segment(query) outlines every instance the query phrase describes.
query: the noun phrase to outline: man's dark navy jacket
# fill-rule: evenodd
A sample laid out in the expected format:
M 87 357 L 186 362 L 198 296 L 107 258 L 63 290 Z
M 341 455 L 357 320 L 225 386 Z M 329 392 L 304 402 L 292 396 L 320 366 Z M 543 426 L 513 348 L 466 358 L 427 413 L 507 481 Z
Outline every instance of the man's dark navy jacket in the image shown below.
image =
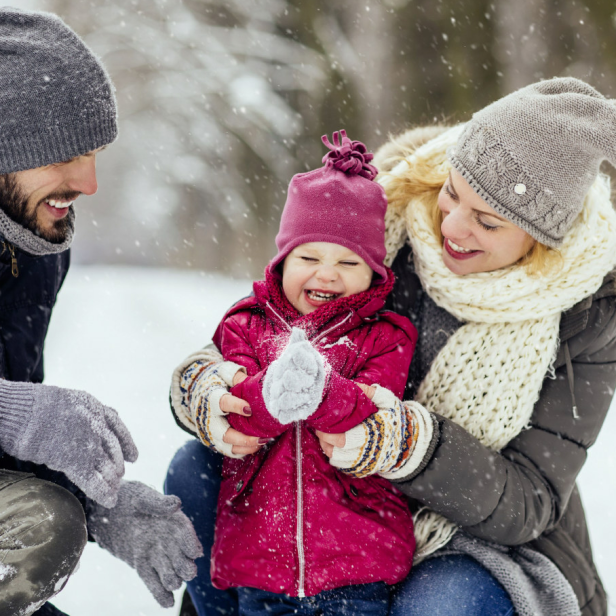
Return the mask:
M 0 322 L 0 377 L 8 380 L 39 383 L 44 379 L 44 364 L 43 357 L 44 343 L 56 298 L 68 270 L 70 261 L 70 250 L 58 254 L 34 257 L 14 247 L 18 273 L 14 277 L 11 254 L 0 235 Z M 34 473 L 38 477 L 61 485 L 77 496 L 85 507 L 85 495 L 62 473 L 51 470 L 44 466 L 16 459 L 0 451 L 0 468 Z

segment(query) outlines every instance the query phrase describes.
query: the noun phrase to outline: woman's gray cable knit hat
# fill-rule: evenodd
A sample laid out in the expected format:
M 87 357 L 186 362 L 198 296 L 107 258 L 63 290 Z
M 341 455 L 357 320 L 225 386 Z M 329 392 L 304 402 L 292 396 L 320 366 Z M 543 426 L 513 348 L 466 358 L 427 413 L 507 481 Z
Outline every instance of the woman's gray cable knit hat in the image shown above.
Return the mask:
M 102 64 L 77 35 L 57 15 L 41 12 L 32 12 L 6 7 L 0 9 L 0 174 L 29 169 L 67 160 L 97 149 L 114 141 L 117 135 L 116 103 L 112 84 Z
M 597 176 L 601 162 L 606 159 L 616 165 L 616 103 L 606 98 L 585 82 L 572 78 L 555 78 L 527 86 L 493 103 L 474 115 L 467 125 L 457 144 L 448 150 L 448 157 L 453 166 L 492 208 L 542 243 L 555 248 L 559 246 L 582 208 L 585 196 Z

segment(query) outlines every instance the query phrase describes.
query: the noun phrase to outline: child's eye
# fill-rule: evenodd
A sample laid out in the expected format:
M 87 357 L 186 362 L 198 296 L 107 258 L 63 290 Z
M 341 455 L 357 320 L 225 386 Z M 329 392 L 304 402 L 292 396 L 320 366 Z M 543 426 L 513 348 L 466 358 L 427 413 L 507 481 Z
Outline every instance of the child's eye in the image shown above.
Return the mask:
M 494 231 L 498 229 L 500 227 L 497 225 L 493 226 L 487 224 L 481 220 L 478 214 L 476 214 L 475 217 L 476 222 L 484 229 L 488 231 Z
M 350 261 L 344 261 L 339 263 L 343 264 L 341 265 L 348 266 L 354 266 L 358 265 L 358 262 Z
M 305 262 L 309 262 L 313 263 L 319 261 L 315 258 L 304 256 L 302 256 L 299 258 Z

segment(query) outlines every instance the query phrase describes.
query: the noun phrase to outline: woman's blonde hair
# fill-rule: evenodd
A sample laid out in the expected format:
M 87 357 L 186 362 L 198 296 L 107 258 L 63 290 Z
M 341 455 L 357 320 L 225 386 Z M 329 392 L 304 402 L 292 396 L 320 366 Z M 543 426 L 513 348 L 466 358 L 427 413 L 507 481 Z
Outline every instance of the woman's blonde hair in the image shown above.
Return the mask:
M 414 148 L 405 148 L 393 159 L 387 160 L 386 167 L 391 170 L 398 161 L 406 160 L 407 170 L 402 174 L 392 174 L 385 171 L 382 175 L 389 176 L 384 186 L 387 195 L 388 205 L 396 214 L 413 216 L 414 210 L 405 211 L 411 201 L 424 206 L 430 211 L 434 232 L 440 243 L 444 240 L 441 231 L 443 216 L 438 204 L 438 196 L 449 175 L 451 166 L 442 153 L 435 153 L 415 160 L 411 163 L 406 157 L 411 154 Z M 526 269 L 528 274 L 534 276 L 546 275 L 562 267 L 562 257 L 559 251 L 537 241 L 530 250 L 516 263 Z

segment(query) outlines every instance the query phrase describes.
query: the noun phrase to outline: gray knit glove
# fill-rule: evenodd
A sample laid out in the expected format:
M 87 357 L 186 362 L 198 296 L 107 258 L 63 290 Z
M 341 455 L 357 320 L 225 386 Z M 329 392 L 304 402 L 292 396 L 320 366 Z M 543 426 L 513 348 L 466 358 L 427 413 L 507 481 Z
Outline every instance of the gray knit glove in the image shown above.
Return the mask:
M 45 465 L 51 469 L 62 472 L 90 498 L 111 508 L 116 502 L 121 479 L 124 474 L 124 461 L 133 462 L 137 459 L 138 452 L 127 428 L 113 409 L 104 405 L 91 395 L 85 392 L 37 384 L 0 380 L 0 448 L 10 455 L 19 459 Z
M 293 328 L 289 343 L 278 359 L 269 366 L 263 382 L 263 395 L 266 406 L 271 415 L 283 424 L 287 424 L 308 418 L 318 407 L 322 400 L 325 381 L 325 368 L 323 358 L 307 339 L 304 331 L 298 328 Z
M 190 521 L 180 510 L 181 502 L 177 496 L 166 496 L 139 482 L 123 481 L 119 491 L 117 505 L 110 510 L 94 503 L 87 515 L 88 530 L 100 546 L 135 569 L 159 604 L 164 607 L 171 607 L 175 604 L 172 591 L 178 589 L 184 581 L 192 580 L 198 574 L 194 559 L 203 556 L 203 550 Z

